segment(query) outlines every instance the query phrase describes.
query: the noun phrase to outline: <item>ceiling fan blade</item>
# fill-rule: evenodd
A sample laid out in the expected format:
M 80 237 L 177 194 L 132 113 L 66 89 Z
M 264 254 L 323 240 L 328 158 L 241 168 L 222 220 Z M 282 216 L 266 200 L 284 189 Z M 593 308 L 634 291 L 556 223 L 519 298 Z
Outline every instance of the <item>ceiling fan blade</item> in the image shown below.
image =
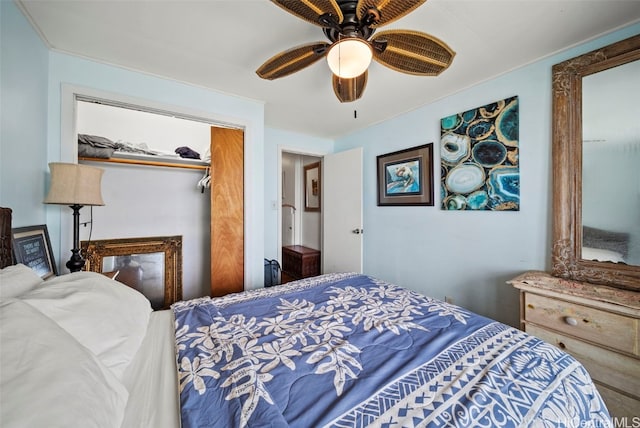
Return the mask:
M 376 21 L 368 24 L 371 28 L 377 28 L 390 23 L 404 16 L 426 2 L 426 0 L 404 0 L 400 1 L 390 0 L 359 0 L 356 9 L 357 18 L 362 22 L 363 18 L 367 18 L 370 9 L 377 10 L 377 14 L 378 16 Z
M 335 19 L 337 23 L 341 23 L 343 19 L 343 14 L 336 0 L 270 0 L 274 3 L 286 11 L 306 21 L 325 28 L 325 23 L 321 22 L 320 17 L 327 14 L 331 14 Z
M 327 49 L 331 44 L 323 42 L 315 42 L 313 43 L 292 48 L 276 55 L 269 59 L 256 70 L 257 75 L 263 79 L 272 80 L 283 77 L 303 69 L 314 63 L 325 56 Z
M 389 30 L 377 34 L 371 39 L 373 50 L 374 58 L 380 63 L 394 70 L 408 74 L 424 76 L 436 76 L 449 67 L 455 55 L 454 51 L 442 41 L 425 33 L 408 30 Z M 385 41 L 387 46 L 381 49 L 375 49 L 376 45 L 384 46 Z
M 354 78 L 341 78 L 334 74 L 332 80 L 334 92 L 340 102 L 351 102 L 359 99 L 362 95 L 366 86 L 368 77 L 368 73 L 366 70 L 363 74 Z

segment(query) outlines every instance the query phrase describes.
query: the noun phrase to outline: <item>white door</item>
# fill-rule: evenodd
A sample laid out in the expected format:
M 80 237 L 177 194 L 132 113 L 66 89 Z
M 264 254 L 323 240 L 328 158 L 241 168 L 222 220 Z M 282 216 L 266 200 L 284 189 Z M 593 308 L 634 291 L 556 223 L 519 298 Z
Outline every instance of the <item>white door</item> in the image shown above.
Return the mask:
M 359 148 L 324 156 L 323 161 L 322 182 L 323 243 L 322 247 L 323 273 L 346 272 L 353 272 L 362 273 L 363 267 L 362 253 L 363 249 L 363 217 L 362 213 L 363 197 L 363 169 L 362 162 L 363 152 L 362 148 Z

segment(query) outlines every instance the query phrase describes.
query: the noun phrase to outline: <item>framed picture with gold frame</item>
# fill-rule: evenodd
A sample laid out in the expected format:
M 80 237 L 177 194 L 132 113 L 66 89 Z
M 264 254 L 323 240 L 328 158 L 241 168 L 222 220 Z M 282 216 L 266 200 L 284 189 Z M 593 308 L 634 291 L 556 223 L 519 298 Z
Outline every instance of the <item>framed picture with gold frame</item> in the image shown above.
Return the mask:
M 154 310 L 166 309 L 173 303 L 182 299 L 182 236 L 165 236 L 161 237 L 128 238 L 88 241 L 82 241 L 81 246 L 86 256 L 85 270 L 104 274 L 139 291 L 149 299 Z

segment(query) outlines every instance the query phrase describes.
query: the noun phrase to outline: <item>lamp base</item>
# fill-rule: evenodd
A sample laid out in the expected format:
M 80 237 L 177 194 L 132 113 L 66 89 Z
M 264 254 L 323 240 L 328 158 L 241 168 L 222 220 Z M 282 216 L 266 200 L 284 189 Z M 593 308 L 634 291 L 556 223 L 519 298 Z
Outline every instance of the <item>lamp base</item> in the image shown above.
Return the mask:
M 83 205 L 75 204 L 70 206 L 73 211 L 73 220 L 74 218 L 73 226 L 74 230 L 73 237 L 74 247 L 71 251 L 72 255 L 70 259 L 66 264 L 66 267 L 72 272 L 76 272 L 80 271 L 84 267 L 85 263 L 84 259 L 80 253 L 79 230 L 79 212 Z
M 80 250 L 78 249 L 73 249 L 71 258 L 67 261 L 66 266 L 72 273 L 77 272 L 82 270 L 85 264 L 85 261 L 81 255 L 79 254 Z

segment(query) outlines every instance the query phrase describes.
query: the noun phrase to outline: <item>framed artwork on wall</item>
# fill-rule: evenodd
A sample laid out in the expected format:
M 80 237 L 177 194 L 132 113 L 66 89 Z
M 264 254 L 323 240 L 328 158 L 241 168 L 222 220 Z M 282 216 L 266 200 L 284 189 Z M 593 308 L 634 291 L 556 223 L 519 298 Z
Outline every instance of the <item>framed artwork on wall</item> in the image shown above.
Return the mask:
M 51 247 L 47 226 L 43 225 L 31 226 L 12 229 L 12 246 L 16 262 L 26 265 L 37 273 L 41 278 L 46 279 L 57 275 L 57 269 Z
M 433 143 L 428 144 L 377 156 L 377 179 L 378 189 L 377 206 L 409 206 L 416 205 L 433 206 Z
M 440 147 L 441 169 L 441 209 L 448 210 L 519 211 L 520 202 L 519 139 L 519 110 L 518 97 L 514 96 L 441 119 L 441 136 Z
M 320 161 L 315 163 L 304 166 L 305 206 L 305 211 L 320 211 L 321 206 L 320 179 L 321 175 L 320 170 Z

